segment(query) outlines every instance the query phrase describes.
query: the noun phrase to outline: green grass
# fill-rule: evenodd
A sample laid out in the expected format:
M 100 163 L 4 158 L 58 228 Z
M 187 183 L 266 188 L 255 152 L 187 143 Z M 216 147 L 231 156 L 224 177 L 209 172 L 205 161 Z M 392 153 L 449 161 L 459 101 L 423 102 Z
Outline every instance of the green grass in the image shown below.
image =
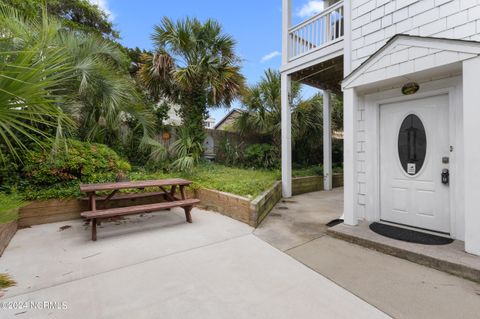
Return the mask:
M 16 285 L 16 282 L 12 279 L 11 279 L 9 275 L 1 273 L 0 274 L 0 289 L 5 289 Z
M 158 172 L 154 173 L 150 173 L 138 171 L 130 174 L 131 180 L 156 179 L 170 178 L 177 177 L 183 178 L 194 181 L 193 188 L 206 188 L 218 190 L 250 198 L 254 198 L 273 185 L 274 182 L 280 178 L 280 171 L 252 169 L 236 168 L 215 164 L 205 164 L 197 167 L 190 173 L 164 173 Z
M 16 220 L 18 217 L 18 209 L 24 204 L 19 195 L 13 194 L 8 194 L 0 193 L 0 224 L 7 223 Z
M 132 180 L 164 179 L 169 178 L 182 178 L 194 181 L 193 188 L 207 188 L 226 192 L 250 198 L 254 198 L 272 186 L 274 182 L 281 179 L 281 174 L 280 170 L 253 169 L 229 167 L 218 164 L 200 164 L 191 173 L 167 172 L 150 172 L 137 168 L 127 175 Z M 26 200 L 34 200 L 64 198 L 77 198 L 82 196 L 79 187 L 79 181 L 75 181 L 67 183 L 41 187 L 27 187 L 23 193 Z M 304 168 L 297 168 L 293 170 L 293 176 L 298 177 L 322 175 L 322 169 L 321 165 Z M 342 169 L 334 169 L 335 173 Z

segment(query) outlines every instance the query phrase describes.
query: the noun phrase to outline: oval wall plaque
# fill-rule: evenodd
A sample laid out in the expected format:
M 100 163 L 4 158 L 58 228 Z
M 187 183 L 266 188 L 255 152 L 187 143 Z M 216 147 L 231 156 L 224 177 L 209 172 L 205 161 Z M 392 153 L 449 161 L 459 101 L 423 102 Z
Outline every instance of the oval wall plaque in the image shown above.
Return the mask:
M 405 95 L 411 95 L 416 93 L 419 89 L 420 88 L 418 83 L 414 82 L 410 82 L 406 84 L 402 87 L 402 93 Z

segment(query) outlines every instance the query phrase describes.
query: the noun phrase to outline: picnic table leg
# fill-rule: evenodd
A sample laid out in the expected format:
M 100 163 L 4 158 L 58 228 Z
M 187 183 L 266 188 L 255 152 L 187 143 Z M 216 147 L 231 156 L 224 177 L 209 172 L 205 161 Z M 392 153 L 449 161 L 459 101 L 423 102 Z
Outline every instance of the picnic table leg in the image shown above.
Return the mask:
M 97 219 L 95 218 L 93 219 L 92 220 L 92 241 L 96 241 L 97 239 Z
M 182 200 L 185 200 L 186 198 L 185 186 L 183 185 L 181 185 L 180 188 L 181 196 Z
M 93 211 L 95 208 L 95 193 L 88 193 L 88 200 L 89 198 L 88 206 L 91 211 Z M 89 219 L 87 219 L 88 225 L 90 225 L 91 220 Z
M 92 241 L 96 241 L 97 237 L 97 219 L 95 218 L 93 219 L 92 220 Z M 92 193 L 90 197 L 91 205 L 91 209 L 92 211 L 96 211 L 96 192 Z
M 91 195 L 89 196 L 90 200 L 90 207 L 91 211 L 96 211 L 96 193 L 94 192 L 89 194 Z
M 184 208 L 185 212 L 186 220 L 188 223 L 192 223 L 191 211 L 193 207 L 194 206 L 189 206 Z M 181 196 L 182 200 L 185 200 L 186 198 L 186 194 L 185 187 L 186 186 L 182 185 L 180 187 Z
M 170 192 L 171 197 L 173 197 L 174 199 L 176 190 L 177 185 L 172 185 Z
M 185 212 L 186 220 L 188 223 L 192 223 L 191 211 L 193 207 L 191 206 L 184 208 Z

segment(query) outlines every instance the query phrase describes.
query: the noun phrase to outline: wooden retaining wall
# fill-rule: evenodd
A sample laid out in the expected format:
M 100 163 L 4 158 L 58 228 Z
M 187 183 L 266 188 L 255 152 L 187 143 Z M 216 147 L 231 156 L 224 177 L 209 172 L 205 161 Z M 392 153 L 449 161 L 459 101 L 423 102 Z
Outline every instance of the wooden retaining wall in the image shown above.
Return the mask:
M 255 227 L 259 225 L 269 213 L 277 203 L 281 200 L 282 196 L 282 186 L 280 181 L 278 181 L 269 189 L 260 195 L 255 199 L 251 203 L 253 214 L 253 218 L 255 221 Z
M 80 213 L 88 209 L 87 202 L 76 199 L 67 199 L 63 200 L 50 200 L 34 201 L 20 209 L 18 223 L 20 227 L 27 227 L 41 224 L 58 222 L 80 218 Z
M 0 224 L 0 256 L 1 256 L 8 245 L 11 239 L 14 235 L 16 233 L 18 225 L 16 220 L 12 222 L 3 224 Z
M 256 222 L 251 213 L 251 201 L 247 198 L 219 191 L 207 189 L 197 189 L 194 196 L 202 201 L 198 206 L 207 210 L 212 210 L 255 227 L 256 226 Z
M 323 190 L 323 177 L 321 176 L 312 176 L 310 177 L 305 177 L 293 178 L 292 181 L 292 193 L 294 196 L 306 193 L 319 191 Z
M 324 189 L 323 184 L 323 176 L 311 176 L 307 177 L 292 178 L 292 195 L 298 195 L 312 192 L 321 191 Z M 342 187 L 343 185 L 343 174 L 334 174 L 332 177 L 332 184 L 333 188 Z

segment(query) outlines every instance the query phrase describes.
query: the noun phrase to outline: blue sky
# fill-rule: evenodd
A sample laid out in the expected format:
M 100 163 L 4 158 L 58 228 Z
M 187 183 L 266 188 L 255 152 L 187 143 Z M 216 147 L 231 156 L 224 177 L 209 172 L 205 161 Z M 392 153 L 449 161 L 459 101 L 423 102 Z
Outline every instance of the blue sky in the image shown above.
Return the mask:
M 267 67 L 279 69 L 281 62 L 281 26 L 282 14 L 281 10 L 282 0 L 245 0 L 241 1 L 221 0 L 89 0 L 98 5 L 107 12 L 121 35 L 121 44 L 130 47 L 139 47 L 143 49 L 153 49 L 150 38 L 154 25 L 159 23 L 164 15 L 176 20 L 187 16 L 196 17 L 202 20 L 209 18 L 217 19 L 224 26 L 224 31 L 232 36 L 237 42 L 237 52 L 243 60 L 243 67 L 242 72 L 246 76 L 248 83 L 252 84 L 259 80 Z M 322 9 L 322 1 L 302 0 L 294 0 L 295 23 L 300 21 Z M 228 111 L 223 109 L 210 112 L 218 122 Z

